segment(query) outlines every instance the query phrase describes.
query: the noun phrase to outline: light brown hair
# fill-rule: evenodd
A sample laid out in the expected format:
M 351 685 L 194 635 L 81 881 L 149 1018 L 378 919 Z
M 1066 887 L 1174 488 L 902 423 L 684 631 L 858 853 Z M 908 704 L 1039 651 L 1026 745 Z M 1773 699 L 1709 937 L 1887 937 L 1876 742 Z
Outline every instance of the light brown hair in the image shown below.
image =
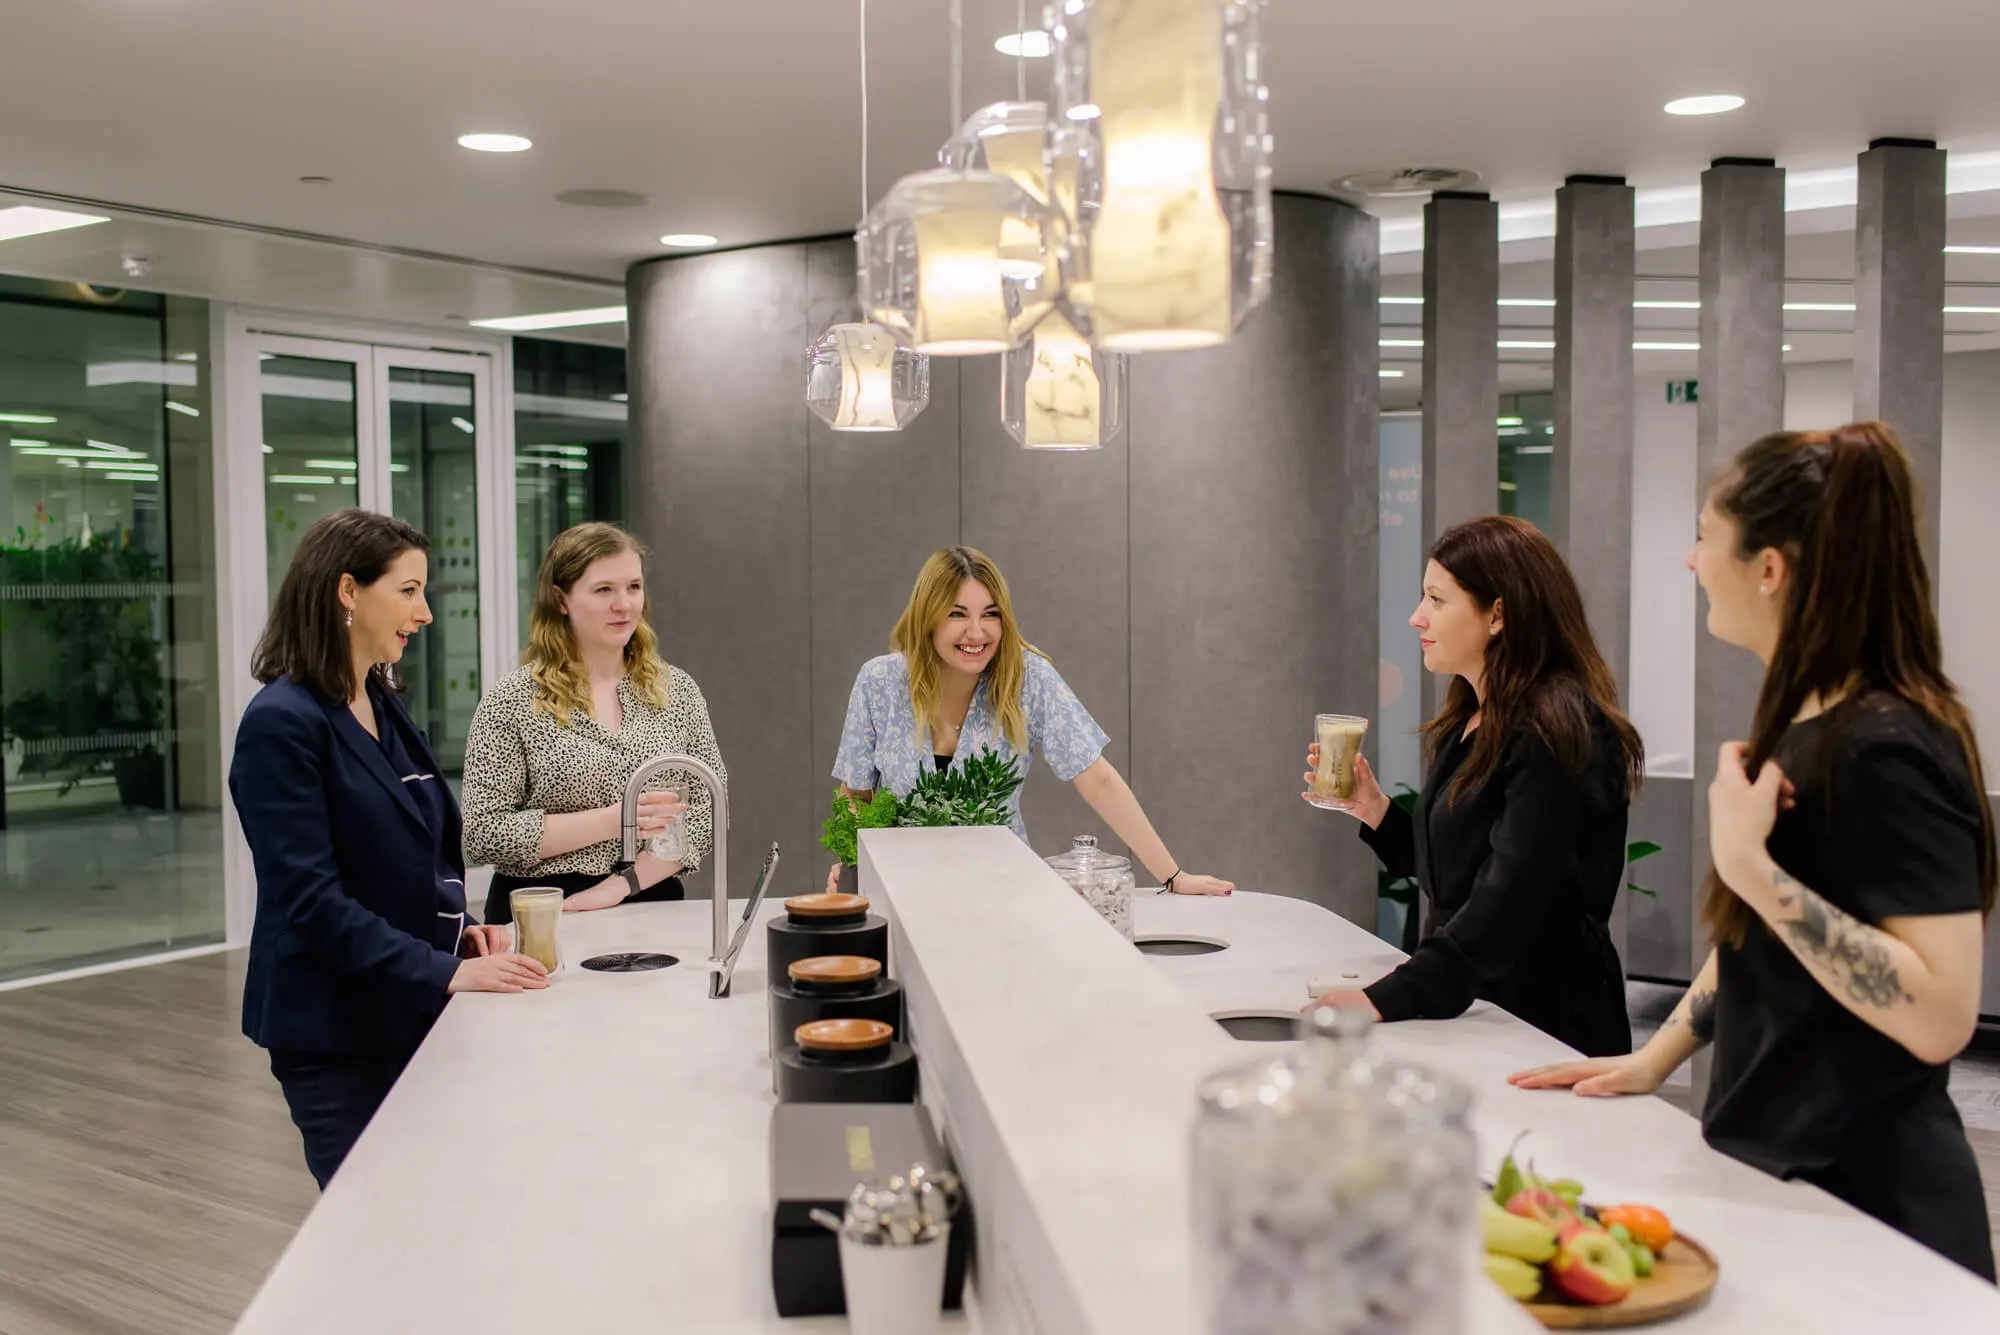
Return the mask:
M 537 688 L 532 708 L 551 717 L 559 726 L 568 726 L 576 713 L 590 714 L 590 686 L 564 601 L 594 562 L 630 551 L 644 561 L 647 551 L 635 537 L 612 523 L 593 522 L 571 527 L 554 540 L 541 563 L 533 602 L 528 643 L 523 654 Z M 624 648 L 625 677 L 637 695 L 655 708 L 666 707 L 668 669 L 658 652 L 656 635 L 651 627 L 650 589 L 646 591 L 635 630 Z

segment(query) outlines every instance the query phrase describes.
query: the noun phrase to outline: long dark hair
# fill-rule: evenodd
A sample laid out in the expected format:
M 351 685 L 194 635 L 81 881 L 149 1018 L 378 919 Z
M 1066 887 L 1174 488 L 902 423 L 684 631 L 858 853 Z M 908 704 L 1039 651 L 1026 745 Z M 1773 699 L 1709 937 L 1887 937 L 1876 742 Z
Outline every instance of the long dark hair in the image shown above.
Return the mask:
M 1517 725 L 1527 727 L 1545 743 L 1563 766 L 1581 775 L 1592 756 L 1592 705 L 1602 712 L 1619 736 L 1627 797 L 1643 781 L 1644 747 L 1636 730 L 1619 709 L 1616 680 L 1596 647 L 1574 576 L 1552 542 L 1530 523 L 1514 517 L 1488 516 L 1454 526 L 1439 536 L 1429 554 L 1484 611 L 1500 603 L 1503 629 L 1487 642 L 1484 660 L 1484 702 L 1463 677 L 1453 679 L 1440 712 L 1422 729 L 1431 758 L 1448 739 L 1458 736 L 1476 713 L 1481 719 L 1470 754 L 1449 788 L 1452 797 L 1484 783 L 1494 772 Z
M 1941 636 L 1931 599 L 1931 582 L 1919 543 L 1916 488 L 1905 452 L 1889 426 L 1870 420 L 1823 432 L 1770 434 L 1744 449 L 1710 495 L 1713 508 L 1737 527 L 1737 557 L 1745 561 L 1770 548 L 1782 552 L 1790 568 L 1777 645 L 1762 685 L 1745 762 L 1754 779 L 1807 699 L 1842 697 L 1831 726 L 1838 727 L 1843 705 L 1858 705 L 1870 691 L 1898 695 L 1953 731 L 1963 748 L 1981 811 L 1981 911 L 1990 914 L 1995 904 L 1996 860 L 1994 824 L 1971 720 L 1943 669 Z M 1703 899 L 1702 917 L 1716 943 L 1740 944 L 1755 913 L 1710 870 Z
M 428 537 L 403 521 L 353 507 L 326 514 L 307 528 L 287 569 L 251 663 L 254 679 L 267 684 L 282 677 L 304 684 L 329 701 L 347 702 L 354 697 L 353 659 L 343 610 L 338 597 L 341 575 L 352 575 L 358 585 L 369 586 L 382 578 L 390 564 L 409 550 L 429 551 Z M 370 668 L 370 678 L 389 692 L 400 693 L 402 686 L 386 663 Z

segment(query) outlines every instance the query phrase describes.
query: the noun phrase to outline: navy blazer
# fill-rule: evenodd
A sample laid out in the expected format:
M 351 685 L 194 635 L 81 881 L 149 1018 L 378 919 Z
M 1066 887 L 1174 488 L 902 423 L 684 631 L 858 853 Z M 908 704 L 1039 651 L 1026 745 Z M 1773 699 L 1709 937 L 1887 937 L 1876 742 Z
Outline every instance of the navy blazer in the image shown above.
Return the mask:
M 265 686 L 249 705 L 238 728 L 229 785 L 254 860 L 257 891 L 243 1008 L 243 1032 L 260 1046 L 340 1054 L 394 1056 L 414 1052 L 442 1009 L 459 960 L 455 953 L 465 917 L 459 809 L 447 787 L 443 847 L 462 884 L 439 884 L 436 860 L 439 842 L 377 741 L 364 730 L 345 703 L 325 700 L 303 684 L 282 678 Z M 438 774 L 436 757 L 399 700 L 373 688 L 386 726 L 397 729 L 412 761 Z

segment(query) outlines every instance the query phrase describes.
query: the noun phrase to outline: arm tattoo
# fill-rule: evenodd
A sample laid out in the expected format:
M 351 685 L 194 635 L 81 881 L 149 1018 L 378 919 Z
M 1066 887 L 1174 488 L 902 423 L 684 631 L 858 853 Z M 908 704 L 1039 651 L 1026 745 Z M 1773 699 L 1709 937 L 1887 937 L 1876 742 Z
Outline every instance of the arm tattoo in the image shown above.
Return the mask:
M 1780 869 L 1773 873 L 1773 885 L 1778 888 L 1777 903 L 1781 910 L 1796 911 L 1796 916 L 1784 919 L 1780 924 L 1802 962 L 1820 967 L 1856 1002 L 1885 1009 L 1898 1002 L 1916 1000 L 1902 986 L 1898 971 L 1879 931 L 1839 909 Z
M 1713 1042 L 1715 1025 L 1714 1018 L 1716 995 L 1713 991 L 1696 992 L 1691 989 L 1662 1027 L 1662 1032 L 1684 1026 L 1691 1031 L 1696 1050 Z
M 1698 1047 L 1705 1046 L 1713 1041 L 1715 1034 L 1715 1018 L 1717 995 L 1714 991 L 1690 993 L 1688 1022 Z

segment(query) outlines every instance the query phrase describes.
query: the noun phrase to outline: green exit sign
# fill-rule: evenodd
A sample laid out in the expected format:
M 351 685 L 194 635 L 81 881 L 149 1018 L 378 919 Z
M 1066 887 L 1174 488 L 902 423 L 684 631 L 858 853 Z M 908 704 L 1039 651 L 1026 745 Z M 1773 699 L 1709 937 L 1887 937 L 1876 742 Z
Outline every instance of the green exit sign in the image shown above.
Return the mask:
M 1672 403 L 1698 403 L 1698 381 L 1693 379 L 1671 381 L 1667 382 L 1667 402 Z

